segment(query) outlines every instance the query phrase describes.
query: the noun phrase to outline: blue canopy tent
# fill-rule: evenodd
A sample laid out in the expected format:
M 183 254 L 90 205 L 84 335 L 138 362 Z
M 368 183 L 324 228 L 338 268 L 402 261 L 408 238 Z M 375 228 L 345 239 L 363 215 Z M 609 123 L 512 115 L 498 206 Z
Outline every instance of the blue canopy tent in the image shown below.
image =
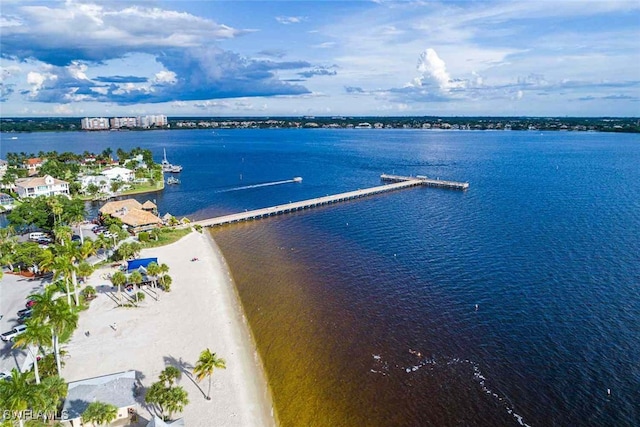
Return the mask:
M 137 259 L 131 260 L 127 262 L 127 273 L 130 273 L 141 268 L 141 267 L 146 271 L 147 266 L 152 262 L 158 263 L 158 259 L 156 258 L 145 258 L 141 259 Z

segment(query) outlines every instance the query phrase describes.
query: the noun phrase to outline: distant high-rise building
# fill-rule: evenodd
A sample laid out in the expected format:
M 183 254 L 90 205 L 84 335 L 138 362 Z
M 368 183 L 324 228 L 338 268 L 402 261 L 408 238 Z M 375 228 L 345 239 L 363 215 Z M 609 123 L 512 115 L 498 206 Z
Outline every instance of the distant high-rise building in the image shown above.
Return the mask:
M 89 117 L 81 119 L 81 125 L 82 129 L 87 130 L 109 130 L 109 120 L 106 118 L 87 118 Z
M 127 128 L 134 128 L 139 126 L 137 118 L 133 117 L 118 117 L 110 119 L 110 124 L 112 129 Z

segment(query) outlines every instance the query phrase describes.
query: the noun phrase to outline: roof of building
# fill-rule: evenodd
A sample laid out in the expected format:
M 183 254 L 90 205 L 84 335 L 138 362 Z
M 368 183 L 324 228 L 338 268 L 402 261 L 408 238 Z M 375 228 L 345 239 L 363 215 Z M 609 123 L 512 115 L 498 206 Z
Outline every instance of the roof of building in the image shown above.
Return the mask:
M 43 159 L 39 158 L 29 158 L 24 161 L 25 164 L 30 165 L 35 165 L 39 164 L 43 162 Z
M 117 166 L 102 171 L 102 174 L 129 174 L 134 172 L 130 169 L 125 168 Z
M 112 215 L 116 212 L 121 210 L 125 207 L 127 210 L 138 209 L 142 209 L 142 205 L 137 200 L 133 199 L 127 199 L 123 200 L 107 202 L 104 206 L 101 207 L 99 211 L 101 214 L 105 214 Z
M 170 421 L 164 421 L 155 414 L 146 426 L 147 427 L 184 427 L 185 425 L 184 419 L 180 418 L 176 420 Z
M 146 270 L 146 269 L 150 263 L 154 262 L 158 265 L 158 258 L 156 257 L 154 258 L 143 258 L 127 261 L 127 272 L 130 272 L 138 269 L 142 267 Z
M 157 208 L 156 204 L 155 204 L 149 200 L 148 200 L 142 205 L 142 209 L 157 209 Z
M 138 227 L 146 225 L 157 224 L 161 224 L 162 220 L 158 217 L 150 212 L 144 210 L 138 209 L 133 209 L 129 210 L 125 209 L 124 211 L 120 213 L 117 212 L 111 215 L 118 218 L 125 224 L 134 227 Z
M 51 179 L 54 185 L 67 184 L 67 182 L 52 177 L 48 175 L 43 176 L 45 177 L 39 177 L 25 178 L 17 179 L 14 184 L 18 187 L 27 188 L 31 188 L 48 185 L 46 182 L 47 178 Z
M 136 405 L 135 392 L 136 374 L 134 370 L 123 372 L 71 382 L 68 385 L 68 392 L 62 409 L 68 414 L 69 419 L 74 419 L 80 417 L 90 403 L 97 401 L 114 405 L 119 408 L 127 407 Z

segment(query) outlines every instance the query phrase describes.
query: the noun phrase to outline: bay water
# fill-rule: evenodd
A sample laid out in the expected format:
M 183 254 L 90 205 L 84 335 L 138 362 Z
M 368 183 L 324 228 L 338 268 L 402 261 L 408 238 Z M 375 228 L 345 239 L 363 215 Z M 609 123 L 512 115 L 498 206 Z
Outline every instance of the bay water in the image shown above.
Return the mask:
M 78 152 L 139 147 L 151 149 L 158 163 L 165 148 L 170 162 L 184 166 L 179 185 L 167 186 L 163 192 L 136 197 L 155 200 L 161 213 L 198 219 L 379 185 L 380 173 L 413 174 L 470 182 L 466 192 L 429 188 L 414 188 L 254 222 L 218 228 L 212 231 L 228 262 L 268 376 L 279 418 L 283 426 L 575 425 L 631 426 L 640 424 L 640 138 L 639 134 L 386 130 L 283 130 L 271 129 L 19 134 L 16 141 L 2 134 L 0 157 L 6 158 L 6 152 L 71 151 Z M 298 176 L 302 183 L 276 183 Z

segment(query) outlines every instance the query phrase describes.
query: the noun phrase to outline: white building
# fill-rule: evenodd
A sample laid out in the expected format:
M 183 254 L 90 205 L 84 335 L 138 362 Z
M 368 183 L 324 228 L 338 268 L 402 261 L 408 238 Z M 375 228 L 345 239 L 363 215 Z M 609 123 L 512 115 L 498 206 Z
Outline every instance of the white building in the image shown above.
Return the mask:
M 15 186 L 15 190 L 20 198 L 29 197 L 34 198 L 40 196 L 52 196 L 61 194 L 69 196 L 69 184 L 65 181 L 59 180 L 48 175 L 42 177 L 24 178 L 16 180 Z
M 87 118 L 89 117 L 81 119 L 81 128 L 84 130 L 109 130 L 109 120 L 106 118 Z
M 159 127 L 163 127 L 168 124 L 167 115 L 149 115 L 145 116 L 138 116 L 138 126 L 145 128 L 148 128 L 154 126 Z
M 118 117 L 110 119 L 110 125 L 112 129 L 127 128 L 134 128 L 139 126 L 137 118 L 133 117 L 121 117 L 119 118 Z
M 133 181 L 135 177 L 135 173 L 131 170 L 126 168 L 118 167 L 114 167 L 112 168 L 103 170 L 100 174 L 106 177 L 111 181 L 116 181 L 129 182 Z
M 106 177 L 102 175 L 94 176 L 96 175 L 90 175 L 88 176 L 83 176 L 80 180 L 81 187 L 82 191 L 86 192 L 88 186 L 93 184 L 98 187 L 98 193 L 110 193 L 110 188 L 111 180 Z

